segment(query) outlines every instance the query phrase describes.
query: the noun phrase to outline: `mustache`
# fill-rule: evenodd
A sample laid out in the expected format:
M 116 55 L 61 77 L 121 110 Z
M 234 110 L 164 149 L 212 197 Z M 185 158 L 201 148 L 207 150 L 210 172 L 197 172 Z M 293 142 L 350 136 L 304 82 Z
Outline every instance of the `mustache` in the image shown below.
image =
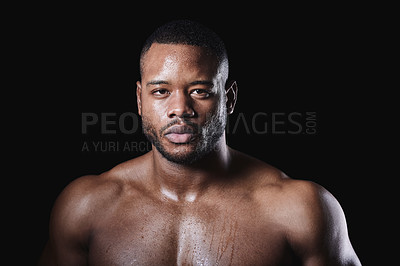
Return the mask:
M 169 133 L 167 130 L 175 125 L 184 126 L 189 131 L 192 133 L 196 134 L 199 130 L 199 125 L 197 125 L 197 124 L 187 120 L 183 120 L 178 118 L 170 122 L 166 125 L 162 127 L 159 131 L 159 135 L 162 136 Z

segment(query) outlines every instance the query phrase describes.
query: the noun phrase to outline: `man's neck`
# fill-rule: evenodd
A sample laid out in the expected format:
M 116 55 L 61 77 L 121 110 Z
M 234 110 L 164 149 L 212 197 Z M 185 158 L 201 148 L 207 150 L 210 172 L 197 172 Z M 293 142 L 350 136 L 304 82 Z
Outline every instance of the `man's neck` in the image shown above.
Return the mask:
M 225 176 L 229 167 L 231 156 L 231 152 L 223 137 L 214 150 L 203 158 L 189 165 L 175 163 L 168 160 L 164 157 L 153 147 L 152 154 L 152 162 L 153 166 L 152 171 L 156 190 L 160 192 L 160 196 L 169 200 L 183 203 L 195 201 L 209 186 L 219 178 Z

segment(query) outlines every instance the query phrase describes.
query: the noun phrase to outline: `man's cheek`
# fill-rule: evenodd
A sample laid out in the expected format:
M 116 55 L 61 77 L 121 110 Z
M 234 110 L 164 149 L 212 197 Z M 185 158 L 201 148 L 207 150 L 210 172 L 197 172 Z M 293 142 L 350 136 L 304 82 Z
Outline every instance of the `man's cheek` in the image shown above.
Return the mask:
M 142 116 L 145 116 L 147 121 L 151 122 L 153 126 L 154 125 L 158 125 L 156 124 L 159 123 L 161 119 L 161 113 L 159 108 L 155 108 L 157 107 L 153 105 L 155 104 L 149 104 L 147 105 L 143 105 L 142 108 Z
M 148 105 L 150 106 L 150 110 L 149 111 L 153 113 L 154 116 L 159 116 L 161 117 L 166 115 L 168 111 L 168 102 L 165 100 L 155 100 L 157 101 L 153 101 Z

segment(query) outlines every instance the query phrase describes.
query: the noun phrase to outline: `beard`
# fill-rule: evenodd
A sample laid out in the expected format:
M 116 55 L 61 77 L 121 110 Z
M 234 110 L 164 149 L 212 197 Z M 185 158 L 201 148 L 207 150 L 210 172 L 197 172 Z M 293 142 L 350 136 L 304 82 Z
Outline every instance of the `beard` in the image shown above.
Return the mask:
M 189 165 L 205 157 L 217 148 L 217 144 L 225 130 L 227 118 L 226 108 L 219 108 L 214 114 L 207 114 L 205 123 L 201 126 L 190 121 L 186 118 L 177 118 L 161 128 L 158 132 L 153 125 L 152 125 L 147 117 L 142 115 L 142 125 L 144 134 L 161 155 L 169 161 L 179 164 Z M 174 144 L 178 147 L 173 148 L 169 148 L 161 141 L 164 137 L 163 132 L 170 127 L 177 124 L 185 124 L 193 128 L 196 135 L 196 137 L 188 143 Z

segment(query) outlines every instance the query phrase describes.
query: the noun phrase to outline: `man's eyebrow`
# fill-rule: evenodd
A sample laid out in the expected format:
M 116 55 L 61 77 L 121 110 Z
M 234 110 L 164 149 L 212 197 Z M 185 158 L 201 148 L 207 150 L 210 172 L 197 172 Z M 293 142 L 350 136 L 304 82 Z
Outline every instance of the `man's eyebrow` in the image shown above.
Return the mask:
M 212 87 L 214 85 L 212 81 L 206 80 L 198 80 L 191 82 L 188 84 L 192 86 L 195 85 L 208 85 Z M 147 81 L 146 85 L 151 85 L 170 84 L 170 83 L 164 80 L 153 80 L 148 82 Z
M 166 81 L 162 80 L 154 80 L 147 82 L 146 85 L 155 85 L 166 84 L 170 84 Z
M 213 85 L 214 85 L 212 81 L 206 80 L 196 80 L 198 81 L 194 81 L 188 84 L 191 85 L 209 85 L 209 86 L 213 87 Z

